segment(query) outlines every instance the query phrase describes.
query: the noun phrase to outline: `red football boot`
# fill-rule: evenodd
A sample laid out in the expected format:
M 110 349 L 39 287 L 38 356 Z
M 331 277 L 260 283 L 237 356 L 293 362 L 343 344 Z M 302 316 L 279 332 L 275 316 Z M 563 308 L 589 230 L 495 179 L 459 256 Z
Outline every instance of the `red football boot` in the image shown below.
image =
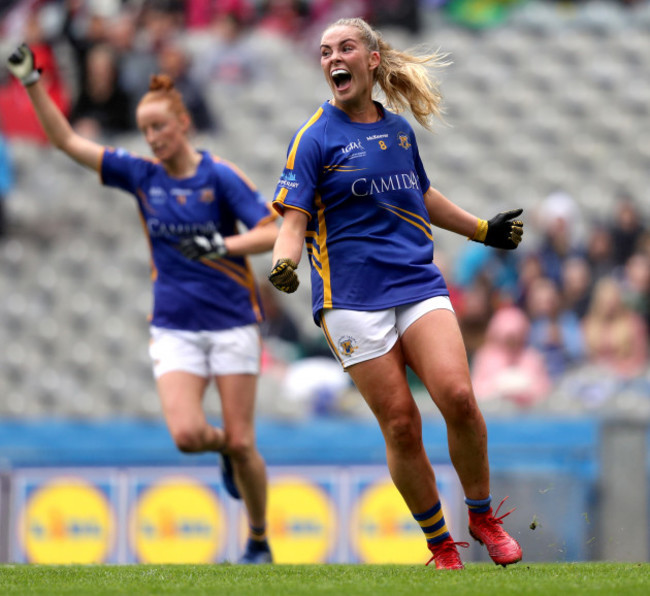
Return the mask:
M 511 513 L 514 509 L 511 510 L 499 517 L 497 517 L 500 507 L 508 497 L 506 497 L 501 502 L 497 508 L 496 512 L 492 515 L 492 509 L 484 513 L 475 513 L 469 512 L 469 533 L 476 540 L 487 547 L 488 553 L 492 560 L 497 564 L 504 566 L 518 562 L 522 559 L 522 550 L 518 542 L 507 533 L 502 527 L 504 518 Z
M 470 546 L 467 542 L 454 542 L 450 536 L 441 542 L 436 544 L 429 544 L 428 547 L 432 554 L 431 559 L 425 564 L 428 565 L 434 560 L 436 569 L 459 570 L 465 569 L 460 557 L 457 548 L 459 546 L 465 548 Z

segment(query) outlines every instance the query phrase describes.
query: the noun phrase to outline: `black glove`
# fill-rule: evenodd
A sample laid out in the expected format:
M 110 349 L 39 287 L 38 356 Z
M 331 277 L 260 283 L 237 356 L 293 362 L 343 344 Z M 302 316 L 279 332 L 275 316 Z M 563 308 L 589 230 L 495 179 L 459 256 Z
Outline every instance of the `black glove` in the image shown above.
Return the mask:
M 274 286 L 279 290 L 288 293 L 292 293 L 296 291 L 299 285 L 299 279 L 295 271 L 297 265 L 293 260 L 286 258 L 278 260 L 272 270 L 269 279 Z
M 11 73 L 22 82 L 25 87 L 33 84 L 39 80 L 41 70 L 35 68 L 35 63 L 34 54 L 27 44 L 24 43 L 19 46 L 14 51 L 7 60 L 7 66 Z
M 185 238 L 178 244 L 178 248 L 185 257 L 191 260 L 198 260 L 202 258 L 217 259 L 222 257 L 227 254 L 224 238 L 217 231 L 211 235 L 195 235 L 191 237 Z
M 516 249 L 522 239 L 523 231 L 523 221 L 513 219 L 522 214 L 523 209 L 519 208 L 505 212 L 501 212 L 488 221 L 483 220 L 479 220 L 479 225 L 472 239 L 473 241 L 481 242 L 487 246 L 509 250 Z

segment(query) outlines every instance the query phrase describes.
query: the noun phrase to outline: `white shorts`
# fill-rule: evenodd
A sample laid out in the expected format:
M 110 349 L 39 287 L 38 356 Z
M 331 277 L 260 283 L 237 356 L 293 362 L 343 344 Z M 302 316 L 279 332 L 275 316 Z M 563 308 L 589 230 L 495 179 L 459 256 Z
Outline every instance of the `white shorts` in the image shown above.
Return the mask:
M 321 325 L 331 350 L 345 368 L 355 364 L 381 356 L 389 352 L 400 337 L 411 324 L 428 312 L 439 309 L 454 311 L 448 296 L 437 296 L 422 301 L 378 311 L 360 311 L 340 309 L 329 309 L 323 310 Z
M 150 331 L 151 337 L 149 351 L 153 364 L 154 377 L 158 378 L 169 371 L 184 371 L 206 378 L 222 375 L 247 373 L 258 374 L 260 369 L 261 349 L 261 340 L 259 327 L 254 324 L 221 331 L 202 331 L 198 332 L 151 327 Z

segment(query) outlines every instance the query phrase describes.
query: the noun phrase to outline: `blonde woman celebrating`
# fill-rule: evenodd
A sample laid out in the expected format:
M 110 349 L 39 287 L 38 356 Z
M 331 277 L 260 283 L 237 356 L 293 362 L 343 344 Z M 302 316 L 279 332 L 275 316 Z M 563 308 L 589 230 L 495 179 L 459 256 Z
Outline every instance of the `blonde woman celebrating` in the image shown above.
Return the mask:
M 465 348 L 444 279 L 433 261 L 432 224 L 497 248 L 516 249 L 523 234 L 522 209 L 501 213 L 487 222 L 459 208 L 429 184 L 411 125 L 396 113 L 407 108 L 427 130 L 441 113 L 441 95 L 427 68 L 441 66 L 444 58 L 438 54 L 419 57 L 393 49 L 361 18 L 339 20 L 327 28 L 320 39 L 321 67 L 333 95 L 297 132 L 290 144 L 285 168 L 278 184 L 273 206 L 284 218 L 274 249 L 270 280 L 280 290 L 293 293 L 300 284 L 295 270 L 305 241 L 310 261 L 313 315 L 335 354 L 356 385 L 378 421 L 385 440 L 388 466 L 395 484 L 424 533 L 436 569 L 463 569 L 457 546 L 447 528 L 436 485 L 435 473 L 423 447 L 421 417 L 407 382 L 407 365 L 419 376 L 444 417 L 447 426 L 450 455 L 462 485 L 469 510 L 469 534 L 486 546 L 493 561 L 504 566 L 521 560 L 521 546 L 502 528 L 502 520 L 491 506 L 486 424 L 474 398 Z M 376 84 L 385 93 L 386 107 L 372 98 Z

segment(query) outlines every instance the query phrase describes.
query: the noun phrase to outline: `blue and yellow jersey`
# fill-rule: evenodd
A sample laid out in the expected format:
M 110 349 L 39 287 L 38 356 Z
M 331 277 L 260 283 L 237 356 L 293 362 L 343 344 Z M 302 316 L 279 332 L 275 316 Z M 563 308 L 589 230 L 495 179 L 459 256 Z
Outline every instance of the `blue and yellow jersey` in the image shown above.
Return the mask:
M 249 228 L 273 217 L 265 200 L 248 178 L 233 165 L 202 151 L 202 160 L 194 176 L 186 179 L 171 178 L 158 161 L 135 156 L 123 150 L 107 149 L 102 156 L 101 179 L 103 184 L 127 191 L 135 196 L 151 252 L 154 302 L 151 323 L 159 327 L 193 331 L 226 329 L 261 321 L 262 315 L 256 283 L 250 265 L 245 257 L 229 256 L 213 261 L 193 261 L 184 257 L 176 247 L 181 238 L 193 234 L 218 232 L 225 236 L 237 234 L 237 220 Z
M 443 277 L 433 261 L 433 236 L 423 197 L 430 184 L 421 161 L 413 129 L 404 118 L 386 110 L 381 121 L 368 124 L 351 122 L 346 113 L 325 102 L 296 133 L 289 147 L 287 161 L 276 190 L 272 206 L 282 215 L 288 207 L 308 214 L 309 220 L 306 236 L 306 245 L 311 265 L 312 304 L 315 321 L 319 322 L 321 309 L 338 308 L 357 310 L 380 310 L 448 293 Z

